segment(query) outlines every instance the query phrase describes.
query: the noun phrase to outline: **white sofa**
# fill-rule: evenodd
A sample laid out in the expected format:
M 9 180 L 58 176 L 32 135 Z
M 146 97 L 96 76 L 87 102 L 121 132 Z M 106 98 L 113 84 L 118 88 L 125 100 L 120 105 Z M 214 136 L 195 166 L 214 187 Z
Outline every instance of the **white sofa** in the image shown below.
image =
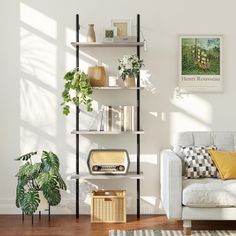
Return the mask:
M 184 165 L 180 150 L 180 146 L 202 146 L 215 145 L 220 150 L 224 150 L 231 151 L 236 150 L 236 132 L 184 132 L 178 134 L 173 150 L 163 150 L 161 154 L 161 196 L 164 209 L 169 219 L 176 219 L 183 220 L 183 226 L 185 234 L 191 234 L 191 220 L 236 220 L 236 180 L 224 180 L 213 178 L 189 179 L 184 179 L 183 177 Z

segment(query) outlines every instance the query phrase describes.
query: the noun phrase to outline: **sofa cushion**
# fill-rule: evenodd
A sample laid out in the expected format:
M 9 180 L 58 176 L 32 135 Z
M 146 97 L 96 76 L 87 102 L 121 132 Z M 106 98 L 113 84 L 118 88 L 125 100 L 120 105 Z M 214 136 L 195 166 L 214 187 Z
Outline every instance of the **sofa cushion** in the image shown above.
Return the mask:
M 183 179 L 183 193 L 182 204 L 189 207 L 236 207 L 236 180 L 225 180 L 210 178 L 203 179 Z
M 188 178 L 204 178 L 211 177 L 216 178 L 218 175 L 217 169 L 213 162 L 212 163 L 211 157 L 208 153 L 208 149 L 214 149 L 215 151 L 216 147 L 214 146 L 185 146 L 181 148 L 181 150 L 184 156 L 185 166 L 186 174 L 185 172 L 185 177 Z
M 228 179 L 236 179 L 236 152 L 227 152 L 223 151 L 209 150 L 209 152 L 212 158 L 220 173 L 220 177 L 225 180 Z

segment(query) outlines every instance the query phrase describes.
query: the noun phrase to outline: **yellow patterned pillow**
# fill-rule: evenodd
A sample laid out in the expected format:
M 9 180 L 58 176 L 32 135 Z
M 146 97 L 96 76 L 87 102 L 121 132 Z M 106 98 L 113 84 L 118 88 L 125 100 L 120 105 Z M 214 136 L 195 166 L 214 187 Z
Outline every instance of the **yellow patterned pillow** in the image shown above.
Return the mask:
M 230 179 L 236 179 L 236 152 L 230 152 L 214 150 L 208 150 L 208 152 L 211 156 L 213 161 L 217 168 L 220 173 L 221 179 L 225 180 Z

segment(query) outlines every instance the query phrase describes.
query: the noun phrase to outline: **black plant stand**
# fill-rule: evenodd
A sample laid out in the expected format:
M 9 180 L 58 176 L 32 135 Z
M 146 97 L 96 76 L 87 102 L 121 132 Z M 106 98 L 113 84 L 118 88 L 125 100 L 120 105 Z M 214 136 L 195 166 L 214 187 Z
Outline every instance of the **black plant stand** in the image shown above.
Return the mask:
M 51 214 L 50 204 L 48 205 L 48 209 L 45 210 L 48 211 L 48 222 L 50 222 L 51 218 Z M 34 214 L 32 214 L 31 218 L 32 226 L 34 223 Z M 23 223 L 25 219 L 25 215 L 23 211 L 22 212 L 22 221 Z M 40 210 L 38 214 L 39 216 L 39 221 L 41 221 L 41 212 Z

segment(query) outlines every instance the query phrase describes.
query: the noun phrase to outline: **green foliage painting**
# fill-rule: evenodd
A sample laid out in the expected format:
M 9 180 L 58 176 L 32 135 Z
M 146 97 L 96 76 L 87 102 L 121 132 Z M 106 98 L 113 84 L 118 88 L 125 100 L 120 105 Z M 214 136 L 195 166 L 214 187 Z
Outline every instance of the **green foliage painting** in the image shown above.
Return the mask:
M 181 38 L 182 62 L 182 75 L 220 75 L 220 42 L 221 44 L 220 38 L 214 38 L 194 37 L 192 38 Z

